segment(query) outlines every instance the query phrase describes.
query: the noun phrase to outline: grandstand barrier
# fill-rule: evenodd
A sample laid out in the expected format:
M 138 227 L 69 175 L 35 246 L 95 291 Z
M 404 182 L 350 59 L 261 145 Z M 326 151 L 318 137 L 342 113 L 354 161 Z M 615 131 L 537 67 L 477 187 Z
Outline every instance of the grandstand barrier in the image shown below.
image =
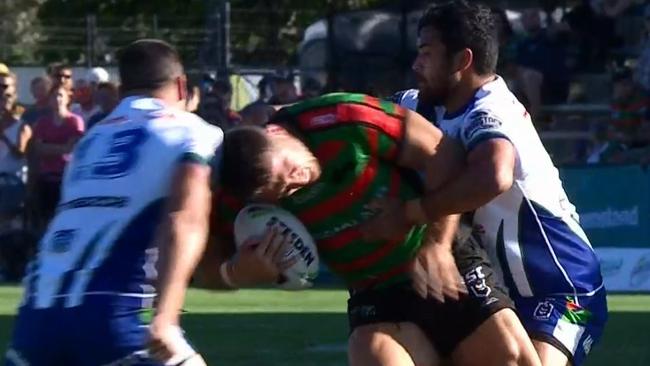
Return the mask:
M 647 167 L 636 165 L 591 165 L 585 166 L 566 167 L 560 170 L 566 192 L 578 210 L 580 221 L 599 257 L 606 288 L 610 291 L 637 292 L 650 292 L 650 211 L 650 172 Z

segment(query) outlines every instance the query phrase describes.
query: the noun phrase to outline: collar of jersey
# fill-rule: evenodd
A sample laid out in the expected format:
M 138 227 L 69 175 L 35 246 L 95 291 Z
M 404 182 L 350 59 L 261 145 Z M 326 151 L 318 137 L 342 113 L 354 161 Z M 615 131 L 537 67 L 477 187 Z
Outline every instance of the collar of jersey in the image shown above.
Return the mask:
M 115 110 L 118 111 L 125 109 L 150 110 L 159 110 L 167 108 L 167 106 L 161 100 L 147 96 L 130 96 L 123 99 Z
M 480 88 L 476 92 L 469 102 L 464 105 L 464 106 L 454 113 L 449 113 L 448 114 L 446 110 L 443 119 L 448 120 L 454 119 L 464 114 L 471 109 L 478 100 L 490 94 L 490 93 L 500 89 L 505 85 L 503 79 L 499 76 L 495 74 L 495 79 L 485 84 Z

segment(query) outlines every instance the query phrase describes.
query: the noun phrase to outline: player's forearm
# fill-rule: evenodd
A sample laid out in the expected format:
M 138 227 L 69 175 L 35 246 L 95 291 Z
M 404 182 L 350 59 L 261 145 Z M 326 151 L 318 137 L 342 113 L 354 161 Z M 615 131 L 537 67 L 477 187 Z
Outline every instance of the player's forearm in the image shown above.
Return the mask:
M 460 220 L 460 215 L 448 215 L 432 222 L 427 225 L 427 230 L 425 234 L 425 240 L 422 247 L 431 247 L 435 246 L 440 248 L 444 247 L 451 250 L 452 245 Z
M 231 259 L 234 252 L 235 244 L 213 236 L 208 242 L 206 249 L 199 264 L 194 276 L 195 281 L 194 284 L 201 288 L 211 290 L 236 290 L 230 285 L 223 280 L 221 272 L 221 265 Z
M 458 178 L 447 184 L 437 191 L 426 194 L 422 199 L 422 207 L 427 218 L 433 219 L 448 215 L 458 214 L 471 211 L 483 206 L 505 191 L 509 189 L 512 184 L 512 175 L 510 178 L 501 176 L 506 173 L 494 172 L 491 167 L 486 169 L 479 167 L 469 167 Z
M 183 214 L 170 215 L 168 234 L 168 246 L 162 249 L 162 262 L 160 267 L 159 300 L 157 310 L 158 314 L 162 314 L 169 317 L 177 316 L 182 308 L 184 301 L 186 290 L 196 267 L 205 249 L 207 236 L 208 226 L 207 220 L 189 217 L 183 217 Z

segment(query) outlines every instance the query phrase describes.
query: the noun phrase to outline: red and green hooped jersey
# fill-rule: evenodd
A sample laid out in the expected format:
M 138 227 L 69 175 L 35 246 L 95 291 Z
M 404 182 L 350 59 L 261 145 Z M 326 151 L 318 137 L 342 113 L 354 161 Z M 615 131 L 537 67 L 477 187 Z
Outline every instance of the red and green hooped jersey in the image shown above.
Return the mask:
M 402 241 L 364 241 L 357 226 L 373 214 L 366 207 L 373 200 L 380 197 L 391 196 L 409 199 L 417 195 L 419 181 L 416 174 L 397 167 L 396 162 L 404 137 L 404 123 L 405 110 L 394 104 L 359 94 L 336 93 L 327 95 L 286 107 L 276 114 L 271 122 L 288 124 L 297 129 L 308 146 L 319 160 L 322 170 L 321 176 L 317 182 L 300 190 L 281 202 L 281 206 L 296 215 L 306 226 L 316 241 L 321 259 L 331 270 L 345 280 L 348 286 L 357 288 L 388 285 L 407 280 L 406 270 L 422 241 L 424 226 L 414 227 Z M 233 218 L 240 207 L 235 201 L 224 196 L 222 200 L 221 218 Z

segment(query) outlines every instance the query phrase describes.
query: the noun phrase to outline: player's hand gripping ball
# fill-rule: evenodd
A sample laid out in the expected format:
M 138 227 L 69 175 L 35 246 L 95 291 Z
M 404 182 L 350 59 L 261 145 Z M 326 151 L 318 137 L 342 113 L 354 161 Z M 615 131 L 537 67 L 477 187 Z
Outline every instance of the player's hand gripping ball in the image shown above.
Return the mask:
M 297 257 L 295 263 L 284 271 L 281 281 L 278 283 L 278 287 L 288 290 L 299 290 L 311 287 L 318 274 L 319 266 L 319 259 L 316 245 L 312 237 L 303 224 L 291 213 L 276 206 L 260 204 L 252 204 L 243 208 L 238 214 L 235 220 L 234 227 L 235 242 L 238 248 L 251 237 L 261 237 L 271 227 L 276 227 L 280 232 L 290 236 L 292 244 L 291 249 L 285 254 L 285 258 Z

